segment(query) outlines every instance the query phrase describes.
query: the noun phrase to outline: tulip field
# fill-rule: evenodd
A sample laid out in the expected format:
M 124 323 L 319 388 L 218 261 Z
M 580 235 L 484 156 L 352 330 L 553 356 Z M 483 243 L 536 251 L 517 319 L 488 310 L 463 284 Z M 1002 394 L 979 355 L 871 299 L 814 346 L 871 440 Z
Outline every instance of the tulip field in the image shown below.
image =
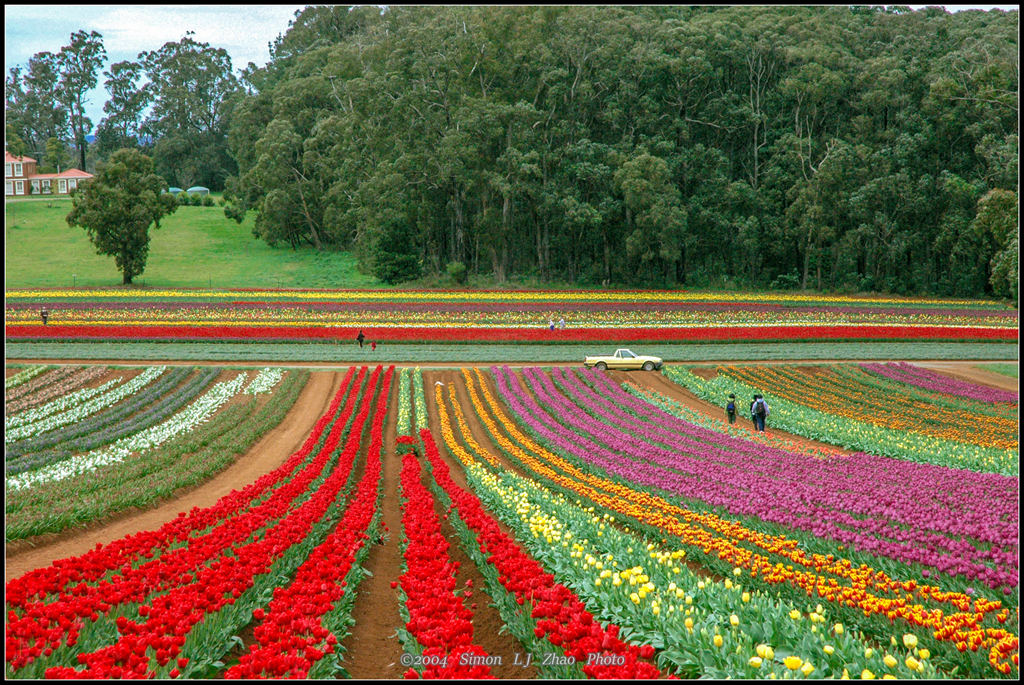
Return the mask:
M 129 293 L 117 289 L 7 290 L 5 331 L 8 341 L 108 341 L 112 340 L 257 342 L 278 341 L 352 341 L 361 329 L 369 339 L 397 342 L 519 343 L 662 343 L 752 341 L 951 341 L 1010 342 L 1017 340 L 1018 311 L 996 302 L 972 300 L 841 296 L 832 297 L 778 293 L 709 293 L 653 291 L 259 290 L 140 290 Z M 44 326 L 38 313 L 44 305 L 50 312 L 49 324 Z
M 356 365 L 333 370 L 189 365 L 26 364 L 7 367 L 5 385 L 6 678 L 742 678 L 1017 678 L 1019 674 L 1019 397 L 1016 391 L 904 362 L 750 364 L 666 365 L 664 372 L 607 372 L 572 366 L 407 367 Z M 768 432 L 756 433 L 743 409 L 754 392 L 763 392 L 771 406 Z M 149 512 L 177 511 L 84 546 L 74 541 Z M 429 324 L 437 303 L 424 309 L 375 307 L 383 327 L 419 312 Z M 154 326 L 180 327 L 161 303 L 131 306 Z M 940 325 L 929 317 L 999 318 L 996 314 L 932 311 L 922 304 L 920 325 Z M 826 316 L 818 304 L 777 309 L 774 319 Z M 317 328 L 349 325 L 344 310 L 327 303 Z M 740 421 L 730 425 L 719 408 L 730 391 L 740 396 Z M 887 316 L 866 302 L 829 316 Z M 506 312 L 478 307 L 473 316 L 511 325 Z M 234 478 L 198 505 L 185 504 L 227 478 Z M 669 309 L 636 310 L 636 325 Z M 697 322 L 691 302 L 676 314 Z M 226 310 L 194 309 L 197 318 Z M 255 466 L 268 449 L 279 456 Z

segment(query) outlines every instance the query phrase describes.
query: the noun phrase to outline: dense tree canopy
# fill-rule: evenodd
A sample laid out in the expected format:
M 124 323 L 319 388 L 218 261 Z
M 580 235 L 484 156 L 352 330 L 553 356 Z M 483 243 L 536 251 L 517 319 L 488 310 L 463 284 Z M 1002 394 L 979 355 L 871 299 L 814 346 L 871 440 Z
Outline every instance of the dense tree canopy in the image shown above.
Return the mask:
M 254 235 L 274 245 L 352 250 L 365 271 L 393 280 L 446 273 L 453 263 L 470 275 L 587 285 L 802 288 L 1016 298 L 1018 228 L 1018 12 L 863 6 L 445 7 L 316 6 L 303 9 L 270 47 L 271 63 L 234 74 L 227 52 L 186 35 L 104 72 L 109 98 L 95 148 L 101 160 L 125 146 L 151 154 L 157 172 L 171 185 L 225 188 L 233 219 L 255 211 Z M 105 58 L 99 34 L 79 31 L 58 54 L 42 53 L 9 71 L 6 86 L 7 144 L 52 168 L 85 146 L 81 93 Z
M 440 274 L 451 261 L 496 278 L 529 277 L 581 284 L 799 286 L 816 288 L 958 295 L 1006 294 L 1000 269 L 1016 269 L 1005 254 L 1017 232 L 976 226 L 980 202 L 994 190 L 1017 194 L 1017 13 L 836 7 L 541 7 L 309 8 L 275 44 L 270 65 L 247 73 L 248 94 L 234 111 L 228 140 L 240 173 L 230 183 L 237 206 L 257 211 L 257 234 L 270 242 L 355 250 L 366 270 L 415 248 L 425 271 Z M 413 227 L 403 247 L 381 248 L 399 225 Z M 989 214 L 1007 204 L 999 194 Z

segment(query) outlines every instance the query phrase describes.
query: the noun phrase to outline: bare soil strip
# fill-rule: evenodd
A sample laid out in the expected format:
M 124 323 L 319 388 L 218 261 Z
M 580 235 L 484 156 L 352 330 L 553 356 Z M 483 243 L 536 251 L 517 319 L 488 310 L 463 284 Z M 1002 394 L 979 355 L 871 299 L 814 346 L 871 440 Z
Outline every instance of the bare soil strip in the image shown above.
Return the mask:
M 12 359 L 7 362 L 27 366 L 42 364 L 49 365 L 60 365 L 64 364 L 142 367 L 157 365 L 230 366 L 234 367 L 253 366 L 257 367 L 310 368 L 340 369 L 364 363 L 353 361 L 326 361 L 220 360 L 141 359 L 137 360 L 109 359 Z M 391 361 L 382 356 L 373 362 L 388 365 L 393 365 L 397 368 L 452 369 L 467 367 L 490 367 L 496 364 L 510 367 L 537 366 L 543 367 L 562 366 L 581 366 L 580 362 L 540 362 L 488 361 L 444 362 L 431 364 L 419 362 Z M 761 364 L 825 364 L 848 363 L 881 363 L 907 361 L 907 359 L 786 359 L 762 361 L 746 358 L 696 361 L 668 361 L 669 364 L 693 367 L 704 365 Z M 988 363 L 1017 362 L 1017 359 L 983 359 L 950 361 L 945 359 L 927 360 L 914 359 L 911 363 L 925 365 L 936 363 L 956 367 Z
M 280 466 L 304 441 L 318 418 L 327 408 L 343 377 L 335 372 L 314 372 L 292 408 L 278 427 L 274 428 L 234 463 L 215 477 L 178 497 L 152 509 L 128 512 L 85 529 L 73 529 L 60 534 L 43 536 L 6 545 L 5 578 L 9 579 L 20 576 L 31 570 L 49 565 L 55 560 L 80 555 L 94 548 L 97 543 L 105 544 L 142 530 L 156 529 L 182 512 L 193 508 L 210 506 L 223 496 Z
M 944 375 L 978 384 L 986 385 L 1006 390 L 1017 391 L 1019 387 L 1019 379 L 979 368 L 972 363 L 936 362 L 912 362 L 916 365 L 929 368 Z
M 670 380 L 658 372 L 630 371 L 632 372 L 610 371 L 611 378 L 620 384 L 628 381 L 646 389 L 655 391 L 689 408 L 718 419 L 725 419 L 725 404 L 728 398 L 722 398 L 722 406 L 717 406 L 701 399 L 684 387 Z M 799 443 L 853 455 L 853 451 L 780 430 L 771 426 L 770 417 L 765 431 Z M 737 425 L 746 426 L 752 425 L 744 410 L 749 402 L 748 398 L 737 398 L 738 412 Z
M 494 600 L 488 592 L 485 579 L 475 564 L 462 549 L 459 538 L 446 515 L 446 511 L 435 498 L 435 510 L 441 518 L 441 531 L 450 544 L 448 553 L 453 562 L 459 563 L 456 587 L 460 590 L 471 580 L 471 597 L 464 599 L 464 605 L 473 612 L 473 641 L 490 655 L 501 657 L 502 664 L 491 666 L 491 674 L 500 679 L 515 679 L 520 678 L 533 679 L 537 677 L 536 667 L 532 663 L 526 666 L 512 664 L 525 664 L 526 650 L 518 640 L 508 632 L 500 632 L 505 624 L 494 604 Z M 430 489 L 432 477 L 424 473 L 423 484 Z
M 382 458 L 381 472 L 383 497 L 380 504 L 382 525 L 389 529 L 379 544 L 376 539 L 369 539 L 370 551 L 363 565 L 374 575 L 363 578 L 358 587 L 352 615 L 355 621 L 350 633 L 341 643 L 343 649 L 343 665 L 351 677 L 360 679 L 383 678 L 400 678 L 407 669 L 399 663 L 402 651 L 395 629 L 402 624 L 395 590 L 391 589 L 390 582 L 397 579 L 401 572 L 401 559 L 398 544 L 401 529 L 401 514 L 398 495 L 401 465 L 394 448 L 396 436 L 396 412 L 389 411 L 385 421 L 383 438 L 385 454 Z M 396 406 L 398 395 L 398 374 L 393 377 L 388 406 Z

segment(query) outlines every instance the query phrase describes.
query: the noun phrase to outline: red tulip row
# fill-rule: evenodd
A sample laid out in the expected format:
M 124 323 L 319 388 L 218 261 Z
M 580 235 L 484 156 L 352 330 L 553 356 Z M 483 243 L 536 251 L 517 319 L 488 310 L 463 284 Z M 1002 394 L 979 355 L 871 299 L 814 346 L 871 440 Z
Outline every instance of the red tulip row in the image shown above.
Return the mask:
M 617 638 L 619 627 L 611 623 L 603 629 L 573 591 L 560 584 L 533 558 L 523 551 L 515 541 L 503 532 L 494 518 L 487 513 L 476 496 L 455 484 L 450 477 L 448 467 L 442 460 L 429 430 L 423 428 L 420 433 L 426 455 L 432 466 L 434 479 L 451 500 L 453 508 L 467 525 L 477 534 L 481 551 L 499 572 L 498 581 L 514 596 L 519 605 L 532 605 L 532 618 L 536 619 L 535 635 L 562 649 L 565 656 L 584 664 L 583 673 L 591 678 L 607 678 L 628 679 L 657 678 L 663 675 L 655 666 L 640 659 L 650 659 L 654 654 L 654 647 L 630 645 Z
M 415 453 L 408 453 L 403 458 L 401 485 L 404 499 L 402 520 L 407 540 L 404 556 L 407 569 L 399 578 L 410 618 L 405 627 L 424 648 L 422 654 L 433 659 L 424 659 L 423 678 L 493 678 L 488 665 L 477 665 L 480 660 L 468 659 L 463 666 L 463 653 L 486 658 L 487 652 L 473 641 L 472 612 L 464 606 L 462 597 L 455 593 L 457 568 L 448 555 L 449 544 L 442 533 L 432 494 L 422 483 L 420 463 Z M 421 675 L 411 667 L 405 677 L 414 678 Z
M 306 678 L 311 668 L 326 655 L 335 652 L 339 637 L 324 625 L 323 617 L 336 609 L 335 605 L 347 591 L 346 579 L 358 552 L 369 538 L 367 531 L 376 512 L 380 485 L 383 424 L 394 367 L 388 367 L 375 408 L 366 457 L 366 466 L 352 501 L 337 527 L 309 556 L 297 572 L 291 585 L 277 589 L 267 609 L 256 609 L 254 616 L 260 623 L 255 629 L 256 644 L 250 646 L 250 651 L 242 656 L 238 664 L 225 672 L 225 678 Z M 361 444 L 356 435 L 345 447 L 340 461 L 352 463 Z M 364 410 L 370 407 L 366 401 Z
M 323 518 L 347 482 L 356 450 L 349 447 L 354 443 L 358 447 L 364 424 L 370 409 L 369 403 L 363 402 L 350 430 L 348 442 L 337 465 L 304 502 L 293 508 L 284 503 L 275 507 L 276 521 L 262 536 L 250 542 L 244 541 L 252 537 L 253 526 L 244 526 L 225 554 L 211 562 L 201 557 L 193 557 L 191 545 L 183 550 L 186 560 L 181 569 L 185 572 L 180 584 L 169 591 L 151 598 L 150 604 L 139 607 L 139 622 L 121 616 L 116 622 L 121 637 L 113 644 L 78 656 L 78 662 L 86 667 L 82 670 L 61 666 L 46 669 L 45 678 L 120 677 L 152 677 L 176 658 L 194 626 L 236 600 L 253 585 L 256 577 L 268 572 L 273 563 L 307 536 L 315 523 Z M 276 494 L 286 491 L 289 502 L 309 491 L 314 479 L 308 469 L 302 475 L 281 486 Z M 336 423 L 321 451 L 323 466 L 340 441 L 341 427 Z M 373 394 L 380 374 L 380 366 L 370 378 L 367 392 Z M 179 669 L 172 667 L 168 673 L 172 678 L 180 674 Z M 178 666 L 185 667 L 184 660 L 179 660 Z
M 327 412 L 318 421 L 306 442 L 280 467 L 240 491 L 234 491 L 210 507 L 183 513 L 156 531 L 143 531 L 98 548 L 78 557 L 61 560 L 8 582 L 5 588 L 8 611 L 6 659 L 13 670 L 20 669 L 64 643 L 73 647 L 86 620 L 94 622 L 121 604 L 143 601 L 147 596 L 191 579 L 194 568 L 216 557 L 284 513 L 295 497 L 319 474 L 350 415 L 361 377 L 353 384 L 351 369 Z M 324 445 L 312 462 L 296 473 L 320 439 L 329 422 L 337 418 Z M 343 417 L 335 416 L 348 387 L 348 400 Z M 251 503 L 277 487 L 262 504 L 250 509 Z
M 392 342 L 589 342 L 611 341 L 630 342 L 652 342 L 813 340 L 1017 340 L 1017 329 L 975 326 L 822 325 L 767 326 L 735 326 L 575 328 L 551 331 L 545 328 L 459 327 L 384 327 L 364 331 L 370 338 Z M 42 339 L 94 340 L 150 339 L 176 341 L 201 340 L 243 341 L 292 340 L 353 340 L 358 332 L 357 328 L 320 326 L 128 325 L 12 325 L 5 326 L 7 340 Z

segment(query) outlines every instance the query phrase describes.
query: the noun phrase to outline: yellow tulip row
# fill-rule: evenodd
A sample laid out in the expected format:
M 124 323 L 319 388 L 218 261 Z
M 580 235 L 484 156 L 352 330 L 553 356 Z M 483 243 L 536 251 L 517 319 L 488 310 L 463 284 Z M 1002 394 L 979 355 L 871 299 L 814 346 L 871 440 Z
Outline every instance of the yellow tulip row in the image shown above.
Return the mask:
M 993 303 L 980 300 L 960 299 L 836 296 L 771 293 L 708 293 L 681 291 L 604 291 L 600 290 L 556 291 L 452 291 L 373 290 L 205 290 L 162 289 L 132 295 L 133 298 L 149 301 L 161 299 L 227 299 L 236 300 L 248 297 L 254 300 L 279 299 L 329 301 L 400 301 L 404 300 L 427 301 L 521 302 L 579 301 L 584 302 L 715 302 L 861 304 L 920 306 L 924 305 L 947 306 L 987 306 Z M 50 298 L 113 299 L 126 298 L 126 292 L 116 289 L 14 289 L 6 292 L 8 300 Z
M 1017 430 L 1019 421 L 1017 417 L 991 415 L 968 409 L 952 409 L 935 404 L 917 401 L 901 396 L 884 394 L 840 376 L 833 369 L 823 374 L 804 373 L 798 366 L 737 366 L 717 366 L 717 372 L 755 387 L 770 388 L 772 393 L 785 399 L 819 411 L 860 422 L 896 430 L 910 431 L 957 442 L 1011 450 L 1018 449 Z
M 616 482 L 587 473 L 547 450 L 522 433 L 491 395 L 479 369 L 474 369 L 486 403 L 481 399 L 468 369 L 462 369 L 474 409 L 503 450 L 513 455 L 535 473 L 603 507 L 612 510 L 679 537 L 685 543 L 748 571 L 752 577 L 760 576 L 769 584 L 788 583 L 829 600 L 860 609 L 867 615 L 875 614 L 931 628 L 936 638 L 962 644 L 972 650 L 990 648 L 993 653 L 1004 654 L 1017 649 L 1018 636 L 1001 628 L 986 628 L 980 624 L 990 614 L 1004 622 L 1010 614 L 999 602 L 972 598 L 961 593 L 947 592 L 938 587 L 891 579 L 884 573 L 863 565 L 856 567 L 848 560 L 829 555 L 807 554 L 798 548 L 798 541 L 779 536 L 766 535 L 713 515 L 686 510 L 650 493 L 636 491 Z M 914 598 L 939 603 L 948 603 L 960 611 L 946 615 L 940 608 L 928 609 Z M 760 548 L 767 554 L 753 553 L 740 543 Z M 766 554 L 781 557 L 784 561 L 772 562 Z
M 662 631 L 669 631 L 673 615 L 683 617 L 682 626 L 691 636 L 694 631 L 694 597 L 674 580 L 661 588 L 641 565 L 634 563 L 645 551 L 654 564 L 664 569 L 658 576 L 696 585 L 696 592 L 717 586 L 716 596 L 731 592 L 742 606 L 751 603 L 751 593 L 727 577 L 722 581 L 697 579 L 681 564 L 687 553 L 684 549 L 662 550 L 652 542 L 647 543 L 646 550 L 628 547 L 624 553 L 633 560 L 626 563 L 611 553 L 599 551 L 588 539 L 579 540 L 555 514 L 531 502 L 529 493 L 510 484 L 520 482 L 520 488 L 526 487 L 517 475 L 507 481 L 482 466 L 472 455 L 482 455 L 500 470 L 500 465 L 492 454 L 482 449 L 471 435 L 452 386 L 448 386 L 453 418 L 448 412 L 440 387 L 434 389 L 444 441 L 449 450 L 462 462 L 477 482 L 499 498 L 506 510 L 514 512 L 533 537 L 542 539 L 549 545 L 561 545 L 583 574 L 595 574 L 592 581 L 596 588 L 610 584 L 625 599 L 652 615 L 657 622 L 663 616 Z M 817 624 L 825 624 L 825 610 L 820 603 L 809 615 L 811 633 L 818 633 L 822 652 L 830 657 L 836 649 L 828 642 L 828 632 L 818 630 Z M 579 499 L 575 503 L 580 514 L 596 527 L 598 538 L 615 522 L 607 512 L 598 517 L 593 506 L 584 507 Z M 930 655 L 927 650 L 915 651 L 906 658 L 906 667 L 918 673 L 934 676 L 934 668 L 926 674 L 924 662 Z M 772 646 L 760 644 L 747 664 L 760 670 L 764 662 L 771 663 L 774 658 Z M 806 678 L 816 670 L 811 661 L 790 655 L 783 664 L 792 671 L 800 670 Z M 550 504 L 571 505 L 563 496 L 533 488 L 534 496 Z M 724 648 L 725 639 L 716 625 L 712 642 L 716 648 Z M 729 615 L 729 627 L 734 630 L 741 627 L 741 619 L 735 612 Z M 843 625 L 837 622 L 831 630 L 836 639 L 845 639 Z M 906 633 L 903 643 L 909 648 L 917 647 L 917 636 Z M 863 646 L 865 663 L 874 656 L 874 649 Z M 891 670 L 896 663 L 895 658 L 886 653 L 884 662 Z M 459 436 L 470 447 L 468 452 L 459 442 L 452 424 L 457 424 Z M 803 620 L 802 612 L 794 609 L 789 616 L 795 621 Z M 741 578 L 743 570 L 735 567 L 733 575 Z M 730 643 L 737 640 L 739 633 L 731 633 Z M 775 678 L 776 674 L 770 671 L 769 678 Z

